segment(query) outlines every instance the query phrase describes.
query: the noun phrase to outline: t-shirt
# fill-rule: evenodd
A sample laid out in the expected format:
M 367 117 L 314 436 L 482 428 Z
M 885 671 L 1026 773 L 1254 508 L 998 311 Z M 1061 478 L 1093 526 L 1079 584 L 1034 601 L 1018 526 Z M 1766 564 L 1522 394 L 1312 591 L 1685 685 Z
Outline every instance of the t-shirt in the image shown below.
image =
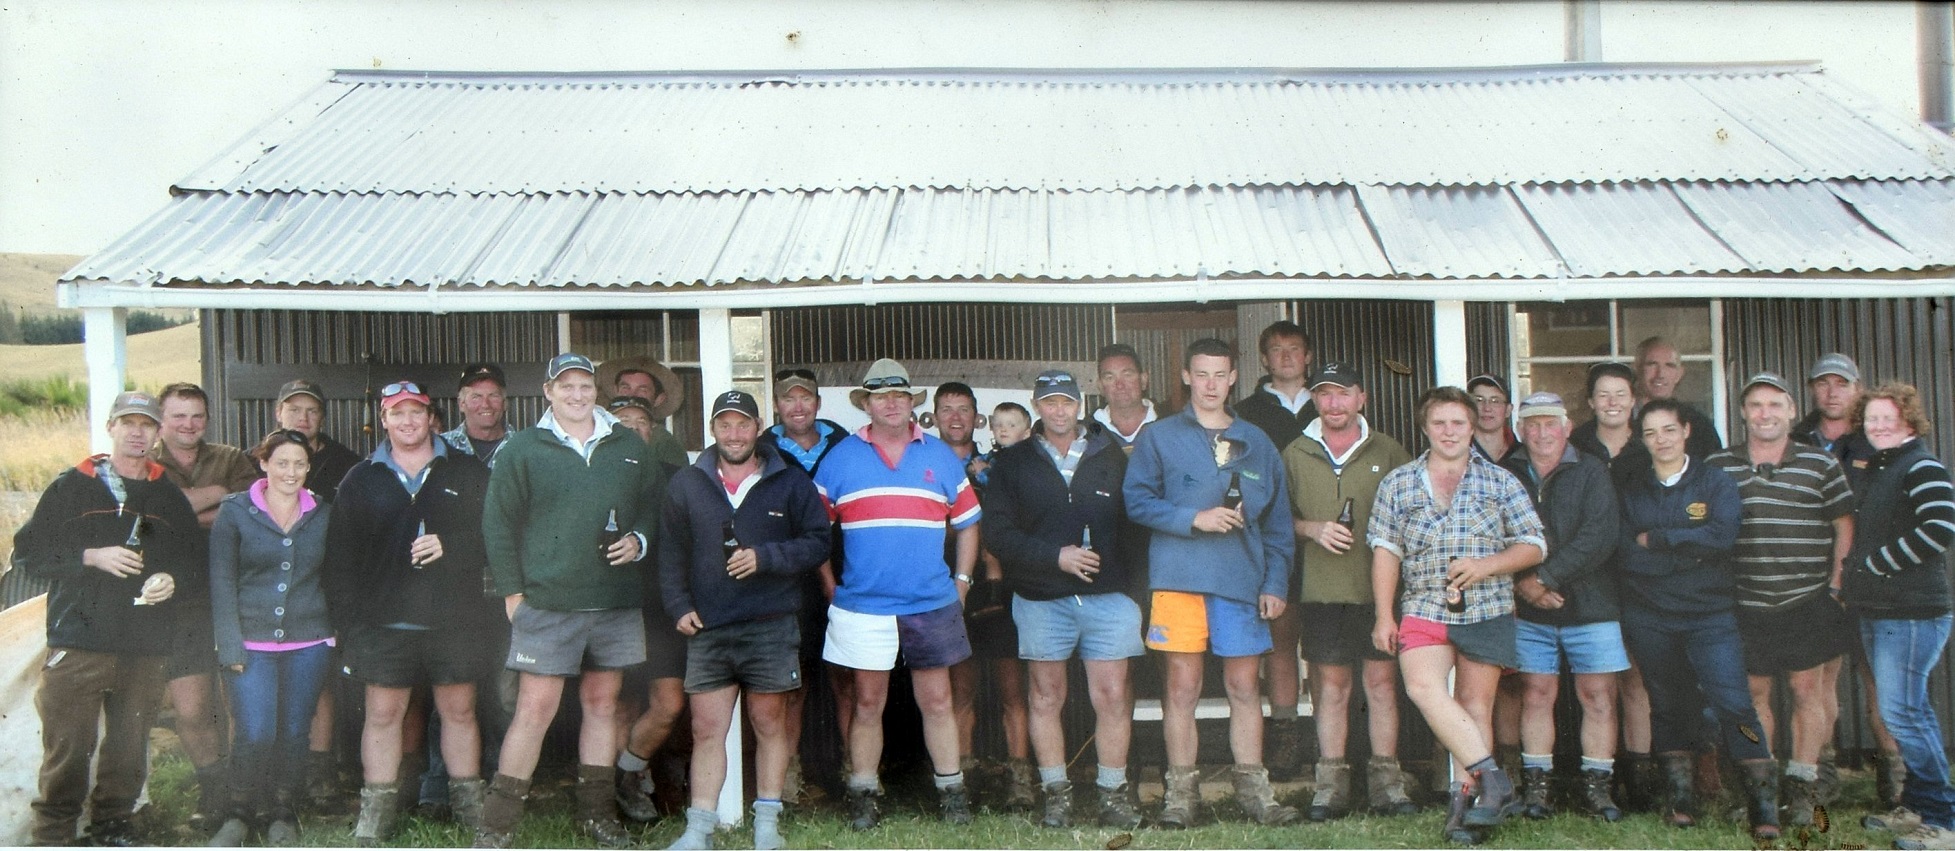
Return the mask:
M 868 438 L 869 426 L 835 445 L 816 472 L 815 483 L 832 518 L 839 523 L 843 542 L 843 571 L 833 604 L 851 612 L 882 615 L 906 615 L 931 611 L 956 602 L 958 593 L 943 555 L 948 531 L 965 529 L 981 519 L 978 495 L 965 477 L 963 460 L 946 444 L 912 424 L 910 442 L 894 467 Z

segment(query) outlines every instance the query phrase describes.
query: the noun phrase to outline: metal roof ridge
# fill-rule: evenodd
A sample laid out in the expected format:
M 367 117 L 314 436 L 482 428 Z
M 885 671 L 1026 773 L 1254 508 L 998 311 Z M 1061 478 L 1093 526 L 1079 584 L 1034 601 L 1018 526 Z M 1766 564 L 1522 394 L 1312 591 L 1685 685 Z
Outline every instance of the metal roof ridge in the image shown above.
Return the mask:
M 895 68 L 557 71 L 334 69 L 330 81 L 337 83 L 523 85 L 548 84 L 808 84 L 864 82 L 1019 82 L 1090 83 L 1094 82 L 1233 83 L 1424 81 L 1488 82 L 1510 80 L 1592 77 L 1748 75 L 1823 72 L 1819 60 L 1717 62 L 1553 63 L 1516 65 L 1335 67 L 1323 68 L 1252 67 L 1072 68 L 1038 67 L 921 67 Z

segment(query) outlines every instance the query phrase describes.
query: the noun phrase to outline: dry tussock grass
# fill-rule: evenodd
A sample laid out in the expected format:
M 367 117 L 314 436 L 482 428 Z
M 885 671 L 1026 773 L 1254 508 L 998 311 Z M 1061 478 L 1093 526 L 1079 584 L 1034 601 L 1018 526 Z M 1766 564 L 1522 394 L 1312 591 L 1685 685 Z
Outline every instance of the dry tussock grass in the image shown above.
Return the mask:
M 0 555 L 10 560 L 14 533 L 29 517 L 40 492 L 61 472 L 86 455 L 89 450 L 89 435 L 85 413 L 78 411 L 56 412 L 39 411 L 20 417 L 0 417 Z M 0 570 L 4 570 L 5 562 L 0 562 Z

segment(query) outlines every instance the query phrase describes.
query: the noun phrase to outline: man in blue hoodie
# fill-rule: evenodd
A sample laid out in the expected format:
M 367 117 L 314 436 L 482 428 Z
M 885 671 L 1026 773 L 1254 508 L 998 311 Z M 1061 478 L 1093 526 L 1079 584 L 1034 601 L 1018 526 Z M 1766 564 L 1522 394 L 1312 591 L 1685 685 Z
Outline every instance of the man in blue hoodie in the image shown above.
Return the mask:
M 1294 549 L 1284 465 L 1274 445 L 1257 426 L 1236 417 L 1226 404 L 1237 378 L 1235 350 L 1228 343 L 1208 337 L 1188 345 L 1181 380 L 1190 387 L 1189 404 L 1182 412 L 1159 420 L 1138 436 L 1123 487 L 1131 520 L 1154 530 L 1149 545 L 1151 609 L 1146 645 L 1165 654 L 1166 690 L 1162 718 L 1168 759 L 1161 824 L 1186 827 L 1193 822 L 1198 798 L 1196 704 L 1200 700 L 1205 652 L 1222 658 L 1230 709 L 1230 737 L 1237 799 L 1251 818 L 1266 825 L 1296 821 L 1299 811 L 1276 802 L 1262 760 L 1262 711 L 1258 677 L 1260 658 L 1273 648 L 1268 623 L 1284 610 Z

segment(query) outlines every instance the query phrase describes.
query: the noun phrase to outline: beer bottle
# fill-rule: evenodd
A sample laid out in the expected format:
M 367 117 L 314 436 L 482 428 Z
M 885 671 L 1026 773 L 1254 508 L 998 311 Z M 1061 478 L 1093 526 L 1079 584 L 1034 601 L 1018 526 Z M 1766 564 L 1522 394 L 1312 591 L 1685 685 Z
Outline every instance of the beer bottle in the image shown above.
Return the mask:
M 729 519 L 722 525 L 722 545 L 724 557 L 728 562 L 742 545 L 737 537 L 734 520 Z
M 1348 530 L 1355 532 L 1354 523 L 1354 512 L 1353 514 L 1354 500 L 1351 498 L 1346 498 L 1343 503 L 1341 510 L 1335 522 L 1343 526 Z
M 144 547 L 141 537 L 142 517 L 139 512 L 134 519 L 128 536 L 122 546 L 141 557 Z M 150 605 L 140 593 L 132 599 L 132 604 L 136 606 Z
M 1082 550 L 1093 551 L 1090 525 L 1083 526 L 1080 546 Z
M 609 509 L 607 520 L 598 538 L 598 549 L 601 556 L 606 556 L 610 547 L 616 543 L 623 537 L 617 521 L 615 509 Z
M 1467 610 L 1464 595 L 1464 589 L 1454 587 L 1449 583 L 1446 587 L 1445 597 L 1447 611 L 1456 614 L 1462 614 Z M 1449 565 L 1458 559 L 1457 558 L 1449 559 Z M 1448 576 L 1451 571 L 1449 567 Z
M 1243 494 L 1241 488 L 1239 471 L 1232 471 L 1228 486 L 1223 498 L 1222 507 L 1233 510 L 1240 510 L 1243 500 Z
M 417 521 L 417 529 L 414 540 L 416 540 L 427 535 L 425 520 Z M 423 569 L 423 563 L 419 557 L 410 554 L 410 564 L 415 569 Z M 410 542 L 410 549 L 412 546 L 412 542 Z

